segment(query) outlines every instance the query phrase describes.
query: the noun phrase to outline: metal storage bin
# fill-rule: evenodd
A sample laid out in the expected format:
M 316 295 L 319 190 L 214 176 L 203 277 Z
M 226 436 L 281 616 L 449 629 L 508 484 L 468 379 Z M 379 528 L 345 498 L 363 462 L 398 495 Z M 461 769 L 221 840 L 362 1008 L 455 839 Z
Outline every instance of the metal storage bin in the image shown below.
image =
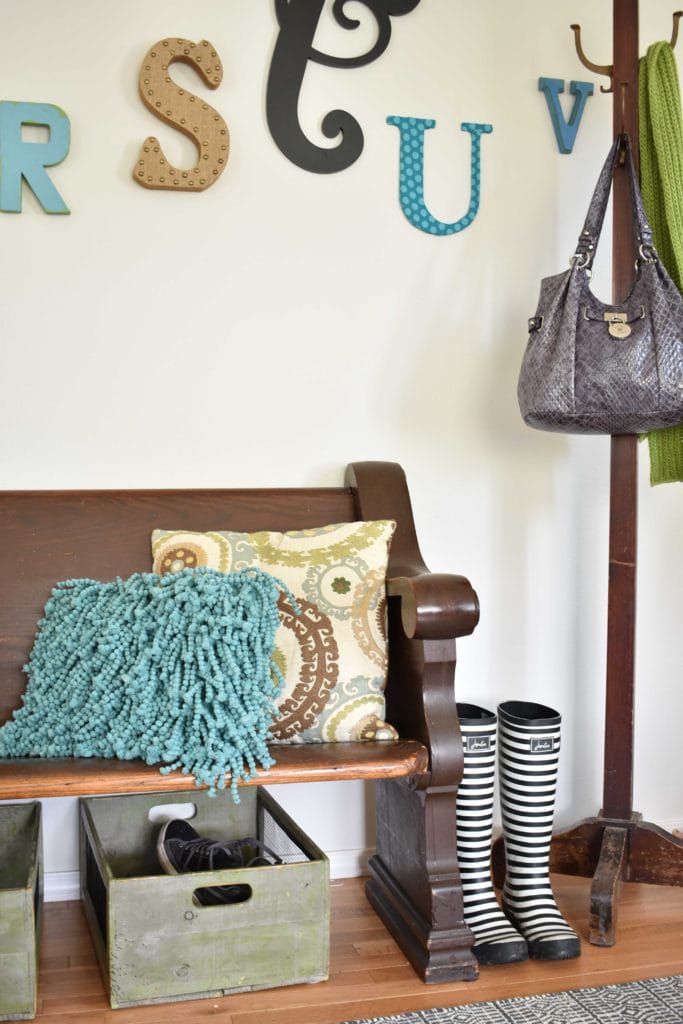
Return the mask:
M 0 805 L 0 1021 L 32 1019 L 36 1016 L 37 1000 L 38 952 L 43 896 L 43 870 L 41 824 L 41 805 L 35 801 L 30 803 Z
M 222 995 L 230 992 L 325 980 L 329 973 L 329 861 L 274 800 L 258 786 L 241 789 L 241 804 L 235 805 L 227 793 L 210 798 L 205 790 L 82 799 L 80 803 L 81 895 L 112 1008 Z M 156 855 L 156 838 L 161 824 L 149 820 L 154 807 L 193 803 L 197 814 L 188 820 L 201 836 L 223 840 L 256 836 L 283 860 L 278 865 L 174 875 L 163 874 Z M 194 894 L 198 888 L 247 883 L 252 893 L 246 902 L 214 906 L 201 905 Z

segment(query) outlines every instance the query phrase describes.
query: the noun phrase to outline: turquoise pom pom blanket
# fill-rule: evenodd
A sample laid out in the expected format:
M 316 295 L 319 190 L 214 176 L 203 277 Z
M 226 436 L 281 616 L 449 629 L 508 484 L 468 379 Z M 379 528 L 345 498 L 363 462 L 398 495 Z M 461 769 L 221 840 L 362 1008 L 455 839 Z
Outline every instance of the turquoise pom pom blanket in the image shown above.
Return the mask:
M 55 587 L 45 609 L 27 666 L 28 683 L 21 707 L 0 730 L 0 756 L 140 758 L 150 765 L 164 762 L 163 774 L 178 769 L 194 775 L 197 785 L 224 788 L 226 772 L 231 774 L 231 791 L 236 802 L 238 780 L 253 777 L 259 763 L 266 768 L 274 763 L 267 749 L 267 732 L 276 714 L 275 700 L 284 682 L 272 655 L 279 618 L 276 606 L 281 587 L 295 607 L 296 603 L 284 584 L 256 568 L 226 574 L 210 569 L 192 569 L 173 574 L 142 573 L 107 583 L 86 579 L 63 581 Z

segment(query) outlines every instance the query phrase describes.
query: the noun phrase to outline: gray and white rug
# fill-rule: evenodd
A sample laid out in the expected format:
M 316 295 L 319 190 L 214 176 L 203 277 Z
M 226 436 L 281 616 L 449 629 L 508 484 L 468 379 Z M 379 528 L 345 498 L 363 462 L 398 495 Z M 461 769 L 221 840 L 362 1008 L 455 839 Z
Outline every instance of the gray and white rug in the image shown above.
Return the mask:
M 365 1018 L 346 1022 L 346 1024 L 681 1024 L 683 1020 L 683 975 L 533 996 L 462 1005 L 456 1007 L 415 1011 L 387 1017 Z

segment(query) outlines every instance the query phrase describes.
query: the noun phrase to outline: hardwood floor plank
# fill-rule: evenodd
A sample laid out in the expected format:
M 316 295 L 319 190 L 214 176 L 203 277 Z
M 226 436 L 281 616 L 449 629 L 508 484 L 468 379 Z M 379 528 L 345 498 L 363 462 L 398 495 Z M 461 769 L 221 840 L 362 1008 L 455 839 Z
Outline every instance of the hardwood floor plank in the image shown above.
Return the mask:
M 63 975 L 57 972 L 51 972 L 40 979 L 40 988 L 41 998 L 44 1004 L 50 1001 L 69 998 L 75 990 L 80 997 L 101 997 L 103 993 L 103 986 L 100 972 L 93 968 L 85 968 L 67 972 Z
M 361 967 L 374 971 L 382 967 L 405 967 L 408 963 L 407 959 L 392 940 L 385 937 L 371 941 L 341 945 L 334 948 L 332 959 L 334 970 L 339 971 L 358 971 Z
M 181 1021 L 193 1024 L 204 1022 L 212 1024 L 233 1024 L 235 1018 L 225 1004 L 225 996 L 218 1001 L 211 999 L 167 1003 L 141 1007 L 122 1008 L 108 1011 L 105 1015 L 104 1024 L 176 1024 Z
M 353 1019 L 578 988 L 683 973 L 683 888 L 625 884 L 622 893 L 617 943 L 613 948 L 592 947 L 588 942 L 590 880 L 556 875 L 553 882 L 559 905 L 583 939 L 582 957 L 571 961 L 525 963 L 481 969 L 479 981 L 424 986 L 403 955 L 367 903 L 362 879 L 336 880 L 332 886 L 331 978 L 326 982 L 239 993 L 217 998 L 111 1010 L 79 902 L 50 904 L 45 908 L 39 991 L 38 1024 L 169 1024 L 203 1022 L 214 1024 L 336 1024 Z
M 71 958 L 68 954 L 63 953 L 48 956 L 44 955 L 40 955 L 40 971 L 63 970 L 69 967 Z
M 91 1015 L 93 1021 L 100 1019 L 101 1015 L 110 1008 L 105 995 L 103 987 L 100 993 L 83 995 L 74 986 L 68 994 L 57 996 L 53 998 L 49 997 L 41 998 L 42 1008 L 42 1013 L 34 1019 L 39 1020 L 43 1019 L 51 1021 L 54 1015 L 83 1015 L 83 1022 L 79 1016 L 79 1024 L 83 1024 L 84 1020 L 91 1024 Z
M 105 1024 L 105 1012 L 98 1013 L 88 1009 L 81 1011 L 72 1008 L 63 1013 L 51 1013 L 47 1017 L 40 1008 L 36 1020 L 44 1020 L 49 1021 L 49 1024 Z

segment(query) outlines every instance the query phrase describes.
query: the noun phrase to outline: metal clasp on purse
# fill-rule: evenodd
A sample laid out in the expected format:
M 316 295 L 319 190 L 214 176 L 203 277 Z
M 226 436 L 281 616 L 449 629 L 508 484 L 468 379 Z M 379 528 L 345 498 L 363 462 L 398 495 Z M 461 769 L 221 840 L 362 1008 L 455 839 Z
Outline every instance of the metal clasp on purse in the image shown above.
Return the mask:
M 632 329 L 629 324 L 644 318 L 645 314 L 644 306 L 641 305 L 638 315 L 633 317 L 629 322 L 628 313 L 614 310 L 603 313 L 602 319 L 608 324 L 608 331 L 611 336 L 617 338 L 626 338 L 632 333 Z M 592 321 L 598 321 L 601 317 L 594 316 L 590 316 L 588 306 L 584 306 L 584 319 Z

